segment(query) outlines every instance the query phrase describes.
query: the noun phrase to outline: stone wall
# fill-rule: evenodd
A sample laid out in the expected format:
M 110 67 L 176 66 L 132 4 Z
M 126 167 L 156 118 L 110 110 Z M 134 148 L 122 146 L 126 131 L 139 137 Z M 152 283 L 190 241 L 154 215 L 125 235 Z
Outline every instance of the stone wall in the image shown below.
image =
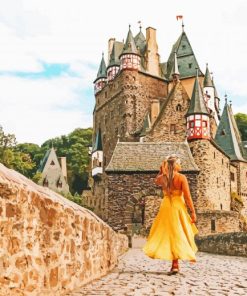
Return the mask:
M 154 180 L 158 172 L 157 173 L 151 172 L 144 173 L 123 173 L 119 174 L 115 173 L 108 173 L 108 222 L 114 229 L 118 230 L 127 228 L 131 231 L 132 218 L 134 209 L 134 205 L 142 198 L 146 201 L 147 198 L 147 204 L 152 203 L 150 197 L 159 199 L 162 195 L 160 187 L 154 184 Z M 196 178 L 196 174 L 186 174 L 190 187 L 193 200 L 197 198 L 195 196 L 197 187 L 195 183 Z M 145 228 L 152 226 L 147 224 L 151 222 L 151 217 L 153 217 L 153 213 L 150 214 L 151 208 L 148 204 L 147 210 L 145 212 L 145 216 L 148 217 L 149 222 L 145 223 Z M 157 199 L 157 203 L 154 210 L 156 212 L 159 201 Z M 192 186 L 192 181 L 193 183 L 196 186 Z
M 241 185 L 240 190 L 240 194 L 244 205 L 242 213 L 246 218 L 247 220 L 247 163 L 243 162 L 241 162 L 239 163 L 240 169 L 240 183 Z
M 216 210 L 218 211 L 198 211 L 197 214 L 197 221 L 196 225 L 197 225 L 199 231 L 199 235 L 202 236 L 219 233 L 223 233 L 234 232 L 240 231 L 239 222 L 239 213 L 238 213 L 234 211 L 222 211 Z
M 211 235 L 203 237 L 197 237 L 196 242 L 197 245 L 200 251 L 218 254 L 237 256 L 243 256 L 247 257 L 247 233 L 243 232 L 232 232 L 234 233 L 219 234 L 215 235 Z
M 105 223 L 93 213 L 71 202 L 47 188 L 40 187 L 15 171 L 9 170 L 0 164 L 0 291 L 0 295 L 42 295 L 59 296 L 105 274 L 116 265 L 118 256 L 127 250 L 128 240 L 125 235 L 116 233 Z
M 157 120 L 151 130 L 147 134 L 144 140 L 148 142 L 152 141 L 156 142 L 165 141 L 171 142 L 176 141 L 174 142 L 181 141 L 179 142 L 185 141 L 186 137 L 186 122 L 185 115 L 188 109 L 190 100 L 185 90 L 180 82 L 175 86 L 175 87 L 168 99 L 167 103 L 163 106 L 161 110 Z
M 109 82 L 96 96 L 96 104 L 94 114 L 94 138 L 99 126 L 101 129 L 103 141 L 104 157 L 104 166 L 106 166 L 110 160 L 113 151 L 117 142 L 119 134 L 121 141 L 136 141 L 138 140 L 134 134 L 137 131 L 141 129 L 147 111 L 150 111 L 152 99 L 158 99 L 161 103 L 167 96 L 167 84 L 163 79 L 151 76 L 142 72 L 125 70 L 119 73 L 112 82 Z
M 230 193 L 230 165 L 229 158 L 223 153 L 214 145 L 208 140 L 196 140 L 189 143 L 191 150 L 193 156 L 196 163 L 200 170 L 198 177 L 198 186 L 196 206 L 197 210 L 223 210 L 227 211 L 230 210 L 230 204 L 231 200 Z

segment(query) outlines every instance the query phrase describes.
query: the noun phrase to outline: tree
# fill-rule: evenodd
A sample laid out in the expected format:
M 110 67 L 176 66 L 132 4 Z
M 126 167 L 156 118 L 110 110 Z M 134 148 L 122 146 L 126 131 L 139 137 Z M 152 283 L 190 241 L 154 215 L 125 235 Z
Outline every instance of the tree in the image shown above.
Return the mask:
M 30 172 L 34 169 L 35 165 L 30 156 L 30 155 L 21 151 L 17 151 L 15 150 L 16 144 L 16 139 L 14 135 L 12 134 L 5 134 L 1 126 L 0 127 L 0 162 L 2 163 L 9 168 L 14 169 L 27 176 L 28 176 Z
M 81 193 L 83 189 L 87 187 L 88 176 L 89 170 L 89 164 L 90 160 L 88 152 L 88 148 L 92 143 L 92 128 L 85 129 L 77 128 L 67 136 L 63 135 L 63 136 L 51 139 L 45 142 L 41 147 L 43 154 L 52 146 L 55 147 L 58 156 L 66 156 L 67 161 L 68 179 L 69 184 L 70 188 L 72 194 Z
M 237 125 L 242 137 L 242 141 L 247 141 L 247 114 L 241 113 L 236 113 L 238 114 L 234 115 Z

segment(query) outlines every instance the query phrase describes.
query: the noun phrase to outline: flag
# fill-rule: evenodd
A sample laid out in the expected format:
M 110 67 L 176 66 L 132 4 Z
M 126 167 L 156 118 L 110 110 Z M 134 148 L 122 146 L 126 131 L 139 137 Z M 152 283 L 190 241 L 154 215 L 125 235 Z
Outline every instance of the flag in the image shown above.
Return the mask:
M 177 20 L 182 19 L 183 19 L 183 16 L 181 15 L 177 15 L 176 18 Z

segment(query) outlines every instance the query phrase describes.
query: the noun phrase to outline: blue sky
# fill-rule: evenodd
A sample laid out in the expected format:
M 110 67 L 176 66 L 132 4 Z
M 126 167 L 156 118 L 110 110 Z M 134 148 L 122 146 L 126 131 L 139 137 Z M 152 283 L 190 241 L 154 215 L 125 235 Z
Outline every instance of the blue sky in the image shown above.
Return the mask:
M 96 0 L 89 1 L 73 0 L 0 0 L 1 9 L 0 17 L 0 123 L 6 132 L 15 134 L 18 142 L 31 142 L 41 144 L 47 139 L 69 133 L 75 128 L 92 126 L 92 113 L 94 105 L 93 84 L 99 66 L 102 50 L 107 57 L 107 43 L 109 38 L 114 37 L 118 40 L 126 39 L 129 23 L 135 35 L 139 30 L 137 21 L 142 21 L 143 33 L 148 25 L 156 28 L 161 61 L 166 61 L 172 46 L 181 33 L 181 24 L 176 21 L 176 15 L 184 15 L 185 29 L 201 68 L 204 72 L 207 63 L 214 76 L 215 83 L 223 105 L 225 92 L 232 101 L 234 112 L 242 112 L 247 113 L 247 90 L 246 75 L 247 61 L 245 57 L 247 50 L 247 19 L 245 15 L 247 4 L 245 0 L 227 1 L 216 1 L 210 0 L 206 2 L 196 0 L 172 1 L 167 1 L 164 11 L 164 0 L 155 0 L 149 2 L 125 0 L 124 5 L 118 8 L 113 0 L 104 1 Z

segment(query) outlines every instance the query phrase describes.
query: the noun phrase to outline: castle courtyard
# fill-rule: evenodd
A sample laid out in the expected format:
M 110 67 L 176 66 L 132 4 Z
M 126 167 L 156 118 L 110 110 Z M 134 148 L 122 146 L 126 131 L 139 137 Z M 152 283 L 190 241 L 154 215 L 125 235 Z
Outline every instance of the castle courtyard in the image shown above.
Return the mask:
M 227 296 L 240 295 L 247 295 L 247 258 L 221 255 L 217 255 L 199 252 L 197 255 L 197 263 L 193 264 L 186 262 L 181 263 L 181 271 L 179 275 L 167 276 L 170 266 L 169 262 L 161 260 L 153 260 L 145 256 L 141 249 L 142 242 L 136 241 L 131 249 L 120 257 L 118 265 L 107 275 L 86 285 L 80 289 L 66 295 L 75 296 L 85 295 L 110 296 L 161 296 L 172 295 L 183 296 L 188 295 L 199 296 L 209 295 L 214 296 L 223 295 Z

